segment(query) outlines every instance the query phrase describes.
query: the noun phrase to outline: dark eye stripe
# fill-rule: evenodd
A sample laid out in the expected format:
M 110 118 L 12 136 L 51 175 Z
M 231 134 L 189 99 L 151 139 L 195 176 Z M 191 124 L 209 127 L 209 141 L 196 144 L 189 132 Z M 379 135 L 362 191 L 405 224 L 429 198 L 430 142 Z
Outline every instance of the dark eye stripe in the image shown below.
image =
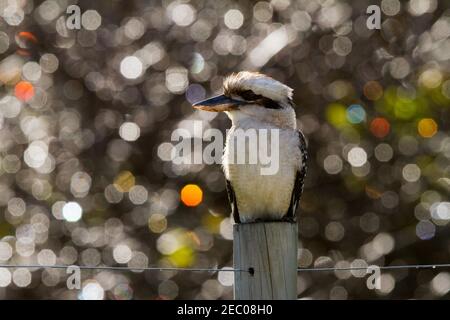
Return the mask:
M 263 97 L 260 95 L 255 94 L 253 91 L 249 90 L 245 90 L 238 93 L 242 98 L 248 101 L 254 101 L 261 98 Z
M 282 108 L 278 103 L 273 100 L 254 93 L 252 90 L 242 90 L 237 92 L 234 94 L 238 95 L 245 100 L 250 102 L 251 101 L 256 103 L 266 108 L 271 109 L 280 109 Z
M 262 103 L 265 108 L 272 109 L 281 109 L 282 107 L 276 102 L 272 100 L 267 98 L 263 98 L 262 101 Z

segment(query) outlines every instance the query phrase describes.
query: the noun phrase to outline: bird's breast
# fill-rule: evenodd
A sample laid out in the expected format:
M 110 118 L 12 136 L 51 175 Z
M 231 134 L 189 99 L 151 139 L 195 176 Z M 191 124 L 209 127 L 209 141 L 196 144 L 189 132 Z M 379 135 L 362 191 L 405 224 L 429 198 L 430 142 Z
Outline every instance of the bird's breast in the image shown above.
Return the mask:
M 230 181 L 235 193 L 240 218 L 242 222 L 248 222 L 258 219 L 277 220 L 282 218 L 287 213 L 290 203 L 296 173 L 301 163 L 298 134 L 295 130 L 274 128 L 263 126 L 257 126 L 253 124 L 251 128 L 241 127 L 232 127 L 228 133 L 223 160 L 223 166 L 226 178 Z M 256 131 L 256 141 L 253 135 L 248 133 L 248 128 Z M 246 134 L 246 144 L 242 143 L 242 134 Z M 257 160 L 255 164 L 255 151 Z M 246 161 L 242 162 L 244 156 Z M 265 139 L 266 135 L 270 138 Z

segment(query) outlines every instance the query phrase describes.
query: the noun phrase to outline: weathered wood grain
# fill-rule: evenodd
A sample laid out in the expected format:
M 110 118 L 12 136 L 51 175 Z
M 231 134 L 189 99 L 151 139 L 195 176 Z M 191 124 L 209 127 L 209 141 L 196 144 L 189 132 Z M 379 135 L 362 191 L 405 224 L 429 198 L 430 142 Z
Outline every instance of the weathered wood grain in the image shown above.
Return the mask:
M 253 274 L 246 272 L 235 272 L 235 280 L 234 295 L 236 300 L 262 300 L 266 299 L 275 300 L 291 300 L 297 298 L 297 224 L 286 222 L 272 222 L 264 223 L 234 224 L 234 268 L 246 270 L 252 268 Z

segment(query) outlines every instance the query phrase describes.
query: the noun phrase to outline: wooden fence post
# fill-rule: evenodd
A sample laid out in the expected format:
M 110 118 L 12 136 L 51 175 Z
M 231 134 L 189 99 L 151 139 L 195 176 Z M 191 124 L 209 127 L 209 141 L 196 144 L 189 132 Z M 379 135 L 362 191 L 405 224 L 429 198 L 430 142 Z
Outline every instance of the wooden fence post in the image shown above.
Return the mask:
M 236 300 L 292 300 L 297 298 L 297 252 L 298 232 L 297 223 L 283 222 L 253 223 L 235 224 L 233 230 L 234 236 L 233 251 L 233 261 L 235 269 L 251 270 L 253 272 L 235 272 L 234 281 L 234 296 Z

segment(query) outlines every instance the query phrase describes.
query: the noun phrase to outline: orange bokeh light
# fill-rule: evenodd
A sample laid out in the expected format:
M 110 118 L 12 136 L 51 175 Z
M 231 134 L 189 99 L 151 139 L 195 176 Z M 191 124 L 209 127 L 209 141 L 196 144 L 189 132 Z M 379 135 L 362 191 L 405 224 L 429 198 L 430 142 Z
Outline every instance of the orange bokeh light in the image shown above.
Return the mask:
M 419 121 L 418 126 L 418 131 L 420 135 L 421 136 L 425 138 L 429 138 L 433 136 L 437 133 L 438 127 L 437 123 L 432 119 L 430 118 L 424 118 Z
M 19 32 L 18 35 L 19 38 L 23 38 L 27 40 L 31 41 L 35 43 L 39 42 L 38 41 L 36 37 L 33 33 L 26 31 L 21 31 L 23 32 Z
M 201 189 L 198 185 L 193 184 L 189 184 L 185 186 L 184 186 L 181 191 L 181 201 L 187 206 L 194 207 L 199 205 L 202 201 L 203 197 L 203 193 Z
M 390 125 L 388 121 L 384 118 L 380 117 L 373 119 L 370 125 L 370 129 L 373 135 L 379 138 L 382 138 L 388 135 L 390 131 Z
M 25 102 L 28 101 L 34 97 L 35 91 L 33 86 L 30 82 L 26 81 L 21 81 L 16 84 L 15 89 L 15 96 L 20 100 Z

